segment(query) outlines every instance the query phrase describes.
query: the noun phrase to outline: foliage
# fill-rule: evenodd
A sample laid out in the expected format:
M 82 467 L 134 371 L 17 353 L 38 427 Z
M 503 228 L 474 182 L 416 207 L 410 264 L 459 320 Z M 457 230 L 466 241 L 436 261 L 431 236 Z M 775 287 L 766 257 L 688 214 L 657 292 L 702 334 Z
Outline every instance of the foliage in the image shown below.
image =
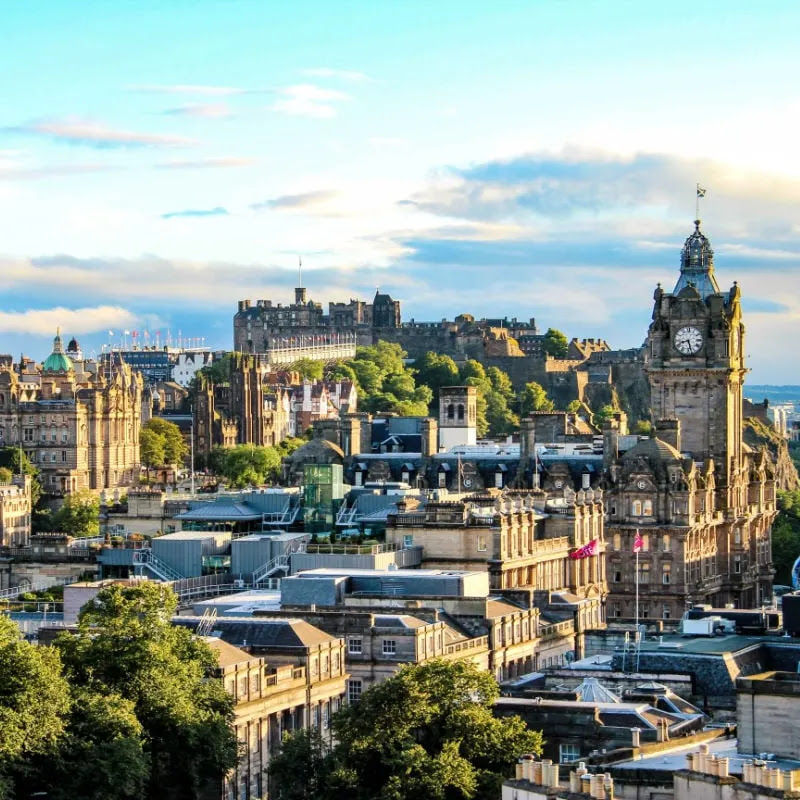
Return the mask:
M 105 588 L 80 613 L 78 633 L 61 635 L 56 644 L 62 655 L 67 676 L 74 689 L 108 696 L 117 717 L 106 724 L 117 726 L 127 743 L 119 747 L 135 751 L 136 730 L 128 712 L 133 711 L 143 734 L 143 750 L 149 765 L 145 797 L 194 798 L 203 784 L 220 779 L 237 762 L 237 743 L 232 727 L 233 701 L 219 680 L 208 680 L 216 667 L 216 659 L 208 645 L 185 628 L 170 624 L 178 600 L 170 588 L 153 583 L 131 586 L 116 585 Z M 135 784 L 135 765 L 128 764 L 128 784 Z M 114 698 L 127 698 L 128 706 Z
M 140 430 L 139 442 L 140 448 L 140 458 L 141 462 L 148 470 L 163 465 L 166 459 L 165 454 L 165 438 L 146 427 Z
M 647 420 L 638 420 L 634 426 L 633 433 L 639 435 L 652 437 L 654 434 L 654 428 L 651 422 Z
M 526 383 L 521 396 L 520 403 L 520 410 L 521 416 L 526 416 L 534 412 L 542 411 L 545 412 L 553 411 L 555 407 L 553 401 L 548 398 L 546 391 L 539 383 L 535 382 Z
M 13 477 L 11 470 L 5 467 L 0 467 L 0 485 L 6 485 L 10 483 Z
M 230 484 L 239 488 L 261 485 L 278 479 L 280 475 L 282 454 L 278 448 L 249 445 L 240 445 L 230 448 L 214 448 L 209 457 L 209 467 L 217 474 L 224 476 Z
M 24 452 L 20 452 L 19 448 L 15 447 L 2 447 L 0 450 L 0 466 L 8 469 L 14 474 L 20 474 L 20 455 L 22 460 L 22 473 L 32 476 L 32 507 L 36 509 L 39 505 L 42 497 L 43 491 L 40 480 L 39 471 L 32 463 Z
M 485 436 L 487 433 L 494 436 L 502 436 L 511 433 L 518 428 L 519 422 L 518 417 L 508 404 L 514 397 L 511 381 L 505 373 L 494 367 L 487 370 L 478 361 L 469 359 L 462 367 L 458 377 L 463 385 L 474 386 L 477 390 L 476 406 L 477 410 L 476 428 L 478 436 Z
M 617 411 L 613 405 L 609 404 L 605 404 L 593 413 L 593 424 L 602 429 L 603 426 Z
M 272 759 L 269 769 L 270 775 L 276 786 L 274 795 L 277 800 L 314 800 L 331 796 L 326 793 L 330 784 L 333 767 L 333 759 L 328 757 L 325 744 L 318 729 L 313 728 L 287 734 L 282 740 L 280 754 Z
M 800 490 L 778 492 L 778 504 L 779 512 L 772 529 L 772 559 L 776 570 L 775 583 L 787 585 L 791 585 L 791 569 L 794 562 L 800 555 Z
M 201 372 L 211 382 L 215 384 L 229 383 L 232 363 L 232 353 L 227 353 L 220 358 L 213 361 L 211 365 L 202 368 Z
M 436 660 L 424 664 L 405 666 L 392 677 L 365 692 L 358 703 L 343 708 L 332 719 L 334 745 L 330 752 L 322 756 L 310 735 L 301 734 L 273 760 L 272 775 L 281 775 L 283 785 L 276 796 L 282 800 L 349 797 L 353 800 L 404 800 L 466 798 L 481 800 L 499 797 L 502 778 L 511 775 L 518 757 L 524 753 L 541 753 L 542 734 L 528 730 L 519 717 L 499 719 L 492 715 L 492 704 L 499 692 L 494 678 L 471 663 Z M 299 769 L 311 757 L 312 770 Z
M 565 410 L 569 413 L 575 413 L 581 408 L 582 404 L 580 400 L 576 399 L 570 402 L 567 406 Z
M 183 464 L 185 458 L 188 453 L 189 449 L 178 426 L 174 423 L 159 417 L 154 417 L 143 427 L 140 433 L 140 456 L 145 464 L 149 466 L 161 466 L 165 464 Z M 148 464 L 141 452 L 142 448 L 146 446 L 152 449 L 148 455 L 158 455 L 160 446 L 163 450 L 163 462 Z M 146 431 L 158 438 L 158 443 L 154 442 L 153 437 L 145 436 L 145 443 L 142 442 L 142 436 Z
M 94 537 L 99 535 L 99 497 L 88 490 L 83 489 L 66 496 L 60 508 L 49 516 L 49 522 L 50 530 L 67 534 L 74 537 Z
M 23 640 L 15 622 L 0 615 L 0 778 L 8 779 L 8 772 L 21 761 L 40 754 L 45 755 L 52 752 L 63 733 L 70 703 L 68 686 L 61 674 L 61 663 L 58 653 L 51 648 L 35 646 Z M 0 785 L 0 797 L 5 796 Z
M 321 361 L 308 358 L 301 358 L 292 364 L 291 369 L 299 373 L 302 379 L 314 382 L 323 379 L 323 362 Z
M 568 354 L 568 342 L 564 333 L 556 329 L 549 328 L 543 338 L 543 348 L 546 353 L 557 358 L 566 358 Z
M 357 348 L 355 359 L 337 365 L 334 369 L 334 374 L 354 380 L 358 393 L 360 410 L 373 413 L 391 412 L 406 416 L 426 416 L 433 394 L 427 386 L 417 384 L 413 371 L 407 368 L 404 361 L 406 353 L 398 344 L 380 341 L 375 346 Z
M 438 410 L 438 400 L 439 390 L 444 386 L 456 385 L 459 380 L 459 370 L 453 359 L 449 356 L 429 351 L 414 362 L 413 367 L 416 374 L 417 383 L 427 386 L 432 392 L 432 403 Z

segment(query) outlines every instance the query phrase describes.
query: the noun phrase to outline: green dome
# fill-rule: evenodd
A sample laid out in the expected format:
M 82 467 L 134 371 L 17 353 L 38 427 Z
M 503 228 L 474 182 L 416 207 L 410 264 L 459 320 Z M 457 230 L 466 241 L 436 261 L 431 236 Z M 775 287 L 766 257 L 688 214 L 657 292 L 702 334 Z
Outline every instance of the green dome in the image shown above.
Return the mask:
M 56 337 L 54 338 L 53 351 L 43 364 L 43 372 L 70 372 L 74 369 L 72 361 L 64 354 L 62 341 L 60 334 L 60 329 L 58 328 Z

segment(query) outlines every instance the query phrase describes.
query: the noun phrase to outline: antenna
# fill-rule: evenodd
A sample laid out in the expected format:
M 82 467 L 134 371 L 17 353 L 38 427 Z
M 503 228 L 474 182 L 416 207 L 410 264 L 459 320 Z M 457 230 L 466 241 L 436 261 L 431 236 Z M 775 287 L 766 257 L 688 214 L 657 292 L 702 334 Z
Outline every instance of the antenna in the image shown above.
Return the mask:
M 302 276 L 302 257 L 298 255 L 299 263 L 299 268 L 298 266 L 299 274 L 299 287 L 303 287 Z

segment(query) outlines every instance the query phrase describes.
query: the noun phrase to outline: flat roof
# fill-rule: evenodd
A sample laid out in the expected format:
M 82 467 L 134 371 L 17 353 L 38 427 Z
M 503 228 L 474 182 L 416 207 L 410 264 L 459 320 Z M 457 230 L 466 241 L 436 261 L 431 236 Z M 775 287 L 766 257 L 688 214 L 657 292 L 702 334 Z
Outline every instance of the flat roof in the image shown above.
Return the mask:
M 372 577 L 410 577 L 415 578 L 424 577 L 452 577 L 483 576 L 489 573 L 477 571 L 434 569 L 400 569 L 396 570 L 376 569 L 323 568 L 316 568 L 309 570 L 304 570 L 291 577 L 298 578 L 353 577 L 357 576 Z
M 753 636 L 731 635 L 719 637 L 684 637 L 677 635 L 660 637 L 662 641 L 647 639 L 641 643 L 641 652 L 654 653 L 669 653 L 673 652 L 703 655 L 719 655 L 736 652 L 766 642 L 778 644 L 785 644 L 790 643 L 773 636 Z

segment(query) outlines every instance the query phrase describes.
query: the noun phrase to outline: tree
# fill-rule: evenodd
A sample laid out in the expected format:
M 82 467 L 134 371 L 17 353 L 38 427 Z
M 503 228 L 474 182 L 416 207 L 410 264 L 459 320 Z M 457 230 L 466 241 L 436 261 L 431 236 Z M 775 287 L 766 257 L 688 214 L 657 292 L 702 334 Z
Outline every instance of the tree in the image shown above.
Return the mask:
M 0 616 L 0 797 L 10 797 L 14 781 L 12 773 L 26 761 L 39 755 L 52 754 L 64 730 L 70 707 L 69 688 L 61 673 L 61 662 L 58 653 L 53 648 L 32 645 L 24 641 L 15 623 L 4 616 Z
M 52 514 L 50 525 L 52 530 L 68 534 L 75 537 L 94 537 L 99 535 L 99 498 L 89 490 L 84 489 L 66 496 L 61 507 Z
M 612 404 L 605 404 L 593 414 L 593 424 L 601 429 L 606 422 L 613 417 L 617 410 Z
M 189 449 L 178 426 L 174 423 L 159 417 L 154 417 L 143 427 L 142 432 L 146 430 L 152 432 L 163 439 L 164 461 L 154 466 L 160 466 L 164 464 L 183 464 L 184 460 L 188 453 Z M 141 433 L 140 435 L 140 449 L 141 447 Z
M 492 386 L 492 389 L 505 397 L 508 403 L 515 399 L 515 394 L 512 382 L 508 374 L 496 367 L 491 367 L 485 371 L 487 376 Z
M 502 436 L 510 434 L 519 428 L 519 418 L 508 406 L 507 398 L 499 392 L 492 390 L 485 394 L 486 404 L 486 418 L 490 434 L 497 436 Z
M 778 492 L 778 504 L 779 512 L 772 529 L 772 558 L 776 571 L 775 582 L 780 584 L 791 585 L 792 580 L 791 571 L 794 562 L 800 555 L 800 490 Z
M 444 386 L 451 386 L 457 384 L 459 380 L 459 374 L 458 367 L 450 356 L 438 354 L 429 350 L 414 362 L 413 369 L 416 374 L 417 385 L 424 385 L 431 389 L 433 397 L 433 403 L 438 409 L 438 398 L 439 390 Z
M 13 476 L 11 470 L 5 467 L 0 467 L 0 485 L 6 485 L 11 483 Z
M 24 453 L 17 447 L 0 447 L 0 466 L 8 469 L 14 474 L 20 474 L 20 457 L 22 464 L 22 473 L 31 476 L 32 480 L 32 507 L 35 508 L 39 507 L 43 492 L 39 476 L 39 470 L 35 467 Z
M 270 777 L 276 786 L 270 794 L 278 800 L 314 800 L 327 797 L 333 768 L 333 759 L 329 758 L 324 740 L 316 727 L 287 734 L 282 741 L 279 755 L 272 759 L 269 768 Z
M 566 358 L 569 350 L 567 338 L 564 333 L 556 329 L 549 328 L 543 338 L 542 347 L 546 353 L 557 358 Z
M 462 366 L 459 373 L 460 382 L 465 383 L 471 379 L 473 379 L 472 385 L 479 386 L 486 390 L 490 390 L 492 385 L 482 364 L 474 359 L 468 359 Z
M 158 467 L 165 463 L 165 438 L 149 428 L 145 427 L 140 430 L 139 442 L 140 448 L 140 459 L 142 464 L 147 468 L 148 476 L 150 469 Z
M 520 412 L 523 417 L 538 411 L 553 411 L 555 407 L 554 403 L 548 398 L 546 391 L 539 383 L 535 382 L 526 383 L 521 396 L 520 405 Z
M 236 487 L 241 488 L 251 485 L 256 486 L 277 479 L 280 475 L 282 455 L 276 448 L 250 445 L 241 445 L 226 449 L 214 449 L 209 460 L 224 477 Z
M 567 405 L 566 410 L 569 413 L 575 413 L 581 408 L 582 404 L 580 400 L 577 399 L 573 400 Z
M 277 796 L 283 800 L 308 797 L 335 798 L 346 796 L 354 800 L 381 798 L 404 800 L 464 798 L 487 800 L 499 797 L 501 781 L 512 773 L 518 757 L 525 753 L 541 753 L 542 734 L 528 730 L 519 717 L 498 719 L 492 715 L 492 705 L 499 693 L 494 677 L 470 663 L 435 660 L 424 664 L 404 666 L 392 677 L 364 692 L 359 702 L 345 707 L 332 718 L 334 746 L 330 754 L 314 760 L 314 774 L 288 768 L 301 756 L 314 753 L 314 742 L 308 734 L 306 743 L 296 741 L 274 759 L 271 771 L 286 778 Z
M 382 374 L 380 368 L 372 361 L 364 359 L 356 359 L 349 362 L 349 365 L 356 375 L 357 384 L 362 393 L 369 395 L 374 394 L 380 391 L 382 387 Z
M 651 422 L 647 420 L 638 420 L 635 425 L 633 431 L 635 434 L 645 436 L 653 436 L 655 431 Z
M 117 719 L 107 723 L 126 733 L 129 747 L 137 734 L 125 709 L 132 709 L 141 727 L 144 753 L 149 765 L 145 794 L 148 798 L 170 797 L 176 800 L 194 800 L 202 786 L 221 780 L 237 761 L 238 749 L 233 727 L 233 701 L 219 680 L 212 677 L 217 661 L 209 646 L 187 629 L 170 624 L 178 602 L 170 587 L 156 584 L 141 584 L 133 586 L 116 585 L 105 588 L 81 611 L 77 634 L 62 634 L 57 641 L 70 683 L 77 689 L 103 695 L 125 697 L 131 706 L 112 703 Z
M 329 369 L 327 377 L 332 381 L 337 381 L 348 380 L 357 385 L 357 379 L 355 371 L 346 362 L 338 362 Z
M 323 362 L 308 358 L 302 358 L 293 363 L 292 370 L 299 372 L 302 379 L 315 382 L 323 379 L 324 366 Z

